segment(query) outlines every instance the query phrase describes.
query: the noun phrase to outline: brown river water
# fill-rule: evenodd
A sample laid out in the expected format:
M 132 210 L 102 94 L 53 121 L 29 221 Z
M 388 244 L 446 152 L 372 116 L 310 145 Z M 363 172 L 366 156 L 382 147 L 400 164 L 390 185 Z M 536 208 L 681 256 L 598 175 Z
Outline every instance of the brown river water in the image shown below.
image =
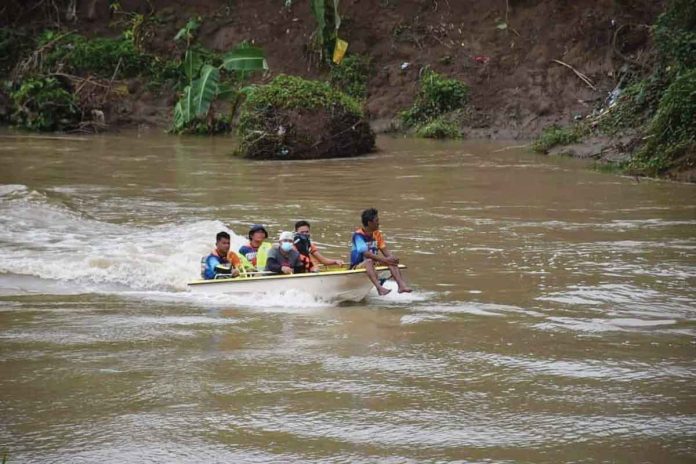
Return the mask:
M 230 157 L 230 141 L 223 138 L 178 138 L 152 132 L 90 137 L 41 137 L 0 133 L 0 452 L 11 463 L 224 462 L 257 463 L 626 462 L 694 462 L 696 444 L 696 185 L 637 179 L 593 171 L 583 162 L 539 156 L 491 142 L 438 142 L 380 137 L 380 152 L 366 157 L 312 162 L 255 162 Z M 313 238 L 327 256 L 346 258 L 351 233 L 363 208 L 377 207 L 388 246 L 403 260 L 414 294 L 371 296 L 361 303 L 335 304 L 302 293 L 206 297 L 189 294 L 185 283 L 198 277 L 200 256 L 211 250 L 216 232 L 228 229 L 238 247 L 250 223 L 265 223 L 273 237 L 300 218 L 312 222 Z

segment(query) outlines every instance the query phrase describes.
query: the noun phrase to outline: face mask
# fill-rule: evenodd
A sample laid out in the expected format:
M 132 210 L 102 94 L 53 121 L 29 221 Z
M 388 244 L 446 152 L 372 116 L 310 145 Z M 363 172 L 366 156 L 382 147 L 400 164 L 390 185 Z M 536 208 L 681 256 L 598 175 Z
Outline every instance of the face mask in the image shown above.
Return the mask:
M 293 243 L 289 242 L 282 242 L 280 246 L 283 251 L 288 252 L 293 249 Z

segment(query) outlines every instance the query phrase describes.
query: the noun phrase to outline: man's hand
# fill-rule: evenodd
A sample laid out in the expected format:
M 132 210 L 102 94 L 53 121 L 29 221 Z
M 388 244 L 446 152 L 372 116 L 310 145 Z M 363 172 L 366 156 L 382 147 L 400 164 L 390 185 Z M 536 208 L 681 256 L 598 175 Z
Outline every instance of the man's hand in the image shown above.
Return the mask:
M 291 274 L 293 273 L 293 269 L 290 267 L 286 266 L 282 266 L 281 268 L 281 272 L 285 274 Z
M 397 265 L 399 264 L 399 260 L 396 256 L 390 255 L 391 256 L 386 256 L 383 260 L 384 263 L 388 265 Z
M 339 259 L 335 259 L 333 264 L 335 265 L 342 266 L 344 265 L 344 261 Z
M 240 275 L 240 271 L 238 269 L 234 268 L 232 268 L 231 276 L 234 277 L 238 277 Z

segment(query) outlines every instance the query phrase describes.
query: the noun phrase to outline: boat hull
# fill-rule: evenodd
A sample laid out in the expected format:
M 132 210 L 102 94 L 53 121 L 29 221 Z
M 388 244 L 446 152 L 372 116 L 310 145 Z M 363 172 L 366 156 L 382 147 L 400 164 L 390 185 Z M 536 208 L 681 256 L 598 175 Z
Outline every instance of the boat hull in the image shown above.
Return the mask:
M 265 293 L 281 294 L 291 291 L 306 293 L 326 301 L 360 301 L 364 299 L 373 287 L 363 268 L 355 270 L 344 270 L 315 273 L 284 275 L 268 275 L 252 277 L 242 277 L 231 279 L 203 280 L 189 283 L 189 290 L 196 293 L 213 295 Z M 380 278 L 389 278 L 389 270 L 385 267 L 376 267 Z

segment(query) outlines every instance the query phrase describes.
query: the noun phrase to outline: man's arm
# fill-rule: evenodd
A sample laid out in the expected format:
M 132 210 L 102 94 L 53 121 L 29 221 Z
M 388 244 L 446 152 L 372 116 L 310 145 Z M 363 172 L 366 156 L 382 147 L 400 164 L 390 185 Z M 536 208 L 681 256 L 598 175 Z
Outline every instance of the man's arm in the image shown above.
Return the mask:
M 371 259 L 376 262 L 385 264 L 389 264 L 388 262 L 388 258 L 386 257 L 381 257 L 368 251 L 367 251 L 363 253 L 363 258 L 366 259 Z
M 396 256 L 392 255 L 385 245 L 380 250 L 384 256 L 386 258 L 384 258 L 380 261 L 388 265 L 397 265 L 399 264 L 399 260 Z
M 328 265 L 332 265 L 336 264 L 341 265 L 343 264 L 343 261 L 339 259 L 333 259 L 325 257 L 317 250 L 315 250 L 312 254 L 312 256 L 316 258 L 321 264 Z

